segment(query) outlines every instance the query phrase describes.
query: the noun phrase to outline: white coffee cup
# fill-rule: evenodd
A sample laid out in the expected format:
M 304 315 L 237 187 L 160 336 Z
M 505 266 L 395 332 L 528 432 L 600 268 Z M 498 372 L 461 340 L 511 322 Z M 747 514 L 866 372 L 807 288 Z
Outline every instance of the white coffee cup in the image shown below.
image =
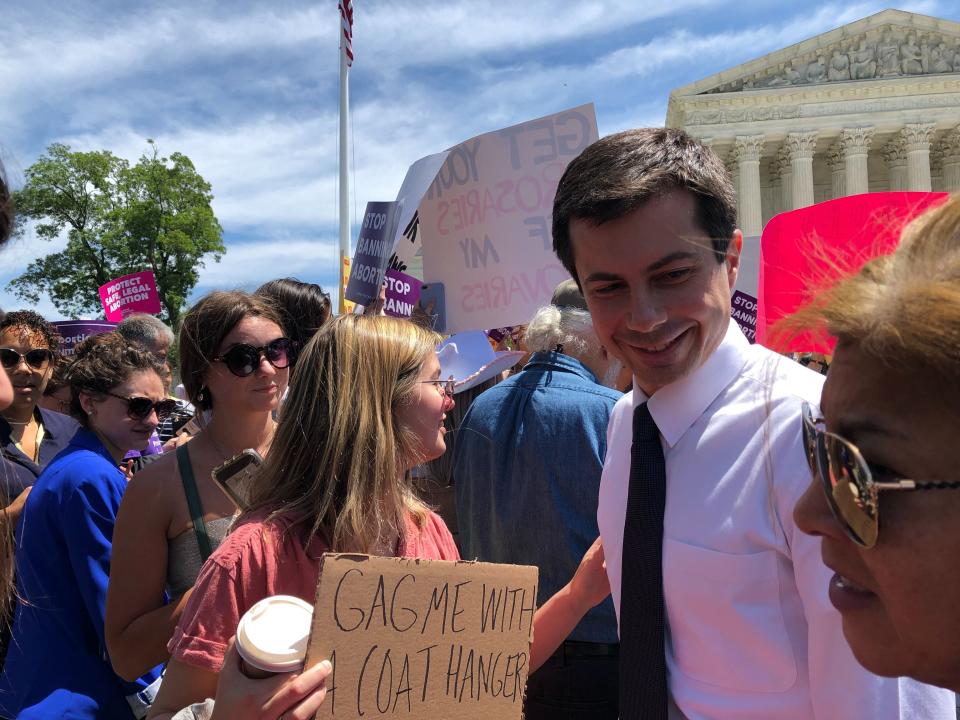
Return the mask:
M 242 617 L 237 627 L 235 644 L 243 663 L 244 673 L 252 678 L 297 671 L 302 668 L 305 657 L 312 623 L 313 607 L 308 603 L 294 596 L 278 595 L 265 598 L 253 605 Z

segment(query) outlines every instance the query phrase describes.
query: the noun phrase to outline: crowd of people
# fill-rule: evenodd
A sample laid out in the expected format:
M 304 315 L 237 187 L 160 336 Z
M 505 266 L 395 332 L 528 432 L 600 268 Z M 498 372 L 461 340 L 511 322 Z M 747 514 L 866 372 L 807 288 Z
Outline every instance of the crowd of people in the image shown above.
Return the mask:
M 729 314 L 742 241 L 730 175 L 713 151 L 676 129 L 643 129 L 602 137 L 571 163 L 558 184 L 553 213 L 554 251 L 571 276 L 529 320 L 518 347 L 498 348 L 482 330 L 442 338 L 422 322 L 370 313 L 332 316 L 329 297 L 317 285 L 278 278 L 251 292 L 215 290 L 190 307 L 176 333 L 152 316 L 130 315 L 113 332 L 88 337 L 65 359 L 55 327 L 33 310 L 12 311 L 0 318 L 0 630 L 0 718 L 311 718 L 326 699 L 330 662 L 267 678 L 248 677 L 233 641 L 241 616 L 266 596 L 292 595 L 312 604 L 325 551 L 442 560 L 467 558 L 538 566 L 540 586 L 523 711 L 528 719 L 953 719 L 960 682 L 960 626 L 953 604 L 960 596 L 951 568 L 960 540 L 960 452 L 955 441 L 960 393 L 960 198 L 949 199 L 910 224 L 893 254 L 873 259 L 778 325 L 775 340 L 821 333 L 836 341 L 827 376 L 746 339 Z M 261 460 L 242 504 L 220 490 L 213 471 L 244 452 Z M 0 241 L 10 235 L 14 211 L 0 173 Z

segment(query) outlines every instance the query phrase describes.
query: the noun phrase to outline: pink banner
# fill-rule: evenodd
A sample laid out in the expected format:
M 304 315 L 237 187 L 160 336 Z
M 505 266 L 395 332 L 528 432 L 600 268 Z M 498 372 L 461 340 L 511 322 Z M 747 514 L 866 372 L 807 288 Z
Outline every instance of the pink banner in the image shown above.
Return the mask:
M 863 194 L 832 200 L 775 216 L 764 229 L 762 237 L 756 324 L 756 341 L 766 345 L 770 330 L 777 320 L 792 313 L 808 302 L 818 292 L 830 286 L 840 277 L 855 273 L 870 259 L 890 252 L 897 246 L 902 229 L 908 222 L 928 208 L 945 200 L 947 193 L 891 192 Z M 832 353 L 832 344 L 809 336 L 793 338 L 788 347 L 777 347 L 779 351 Z
M 161 305 L 158 295 L 155 277 L 152 271 L 142 271 L 117 278 L 107 283 L 99 288 L 99 294 L 108 321 L 115 322 L 122 320 L 126 315 L 137 313 L 157 314 L 161 312 Z

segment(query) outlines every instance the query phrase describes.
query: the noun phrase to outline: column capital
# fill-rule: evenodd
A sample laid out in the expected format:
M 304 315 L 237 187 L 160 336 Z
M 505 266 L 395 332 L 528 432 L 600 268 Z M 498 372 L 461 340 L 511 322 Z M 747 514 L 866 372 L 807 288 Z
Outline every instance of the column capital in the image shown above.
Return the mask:
M 762 134 L 754 135 L 739 135 L 735 137 L 735 141 L 730 158 L 738 162 L 753 161 L 758 162 L 762 153 L 766 137 Z
M 814 153 L 818 134 L 817 131 L 808 131 L 806 132 L 792 132 L 788 134 L 784 142 L 784 146 L 790 160 L 806 158 L 812 158 Z
M 887 143 L 882 150 L 883 156 L 889 164 L 900 164 L 906 162 L 906 144 L 902 135 L 898 135 Z
M 905 125 L 900 132 L 900 136 L 905 144 L 907 152 L 928 149 L 936 128 L 935 123 L 914 123 Z
M 956 162 L 960 162 L 960 125 L 958 127 L 948 132 L 937 145 L 937 154 L 940 159 L 949 163 Z
M 871 126 L 864 127 L 848 128 L 843 129 L 837 141 L 838 148 L 845 154 L 866 154 L 869 150 L 875 129 Z

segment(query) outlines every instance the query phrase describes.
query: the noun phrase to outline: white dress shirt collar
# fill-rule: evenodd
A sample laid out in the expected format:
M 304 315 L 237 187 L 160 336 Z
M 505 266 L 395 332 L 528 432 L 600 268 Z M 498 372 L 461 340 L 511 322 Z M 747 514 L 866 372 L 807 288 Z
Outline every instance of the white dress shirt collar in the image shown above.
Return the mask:
M 702 365 L 678 380 L 660 389 L 650 399 L 634 381 L 633 396 L 633 407 L 647 401 L 651 414 L 668 446 L 672 448 L 721 393 L 742 371 L 747 361 L 750 345 L 735 321 L 732 318 L 721 343 Z

